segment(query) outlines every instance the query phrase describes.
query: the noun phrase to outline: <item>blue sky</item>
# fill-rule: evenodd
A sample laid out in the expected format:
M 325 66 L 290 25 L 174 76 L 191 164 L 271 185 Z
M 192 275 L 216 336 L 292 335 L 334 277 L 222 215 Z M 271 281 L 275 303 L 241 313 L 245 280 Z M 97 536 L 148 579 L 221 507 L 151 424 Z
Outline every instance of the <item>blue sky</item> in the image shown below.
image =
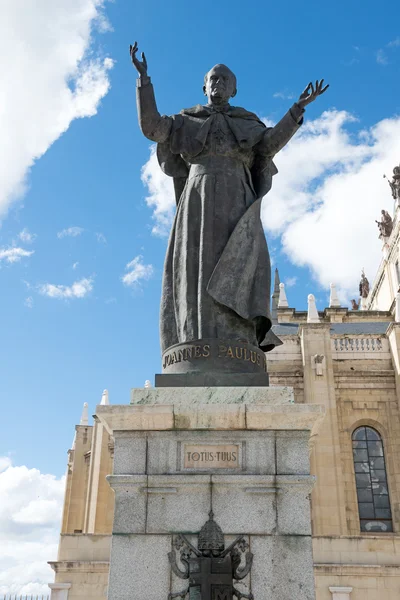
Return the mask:
M 315 293 L 319 310 L 326 306 L 330 281 L 336 283 L 343 305 L 356 296 L 360 272 L 364 266 L 371 283 L 382 254 L 375 222 L 382 207 L 392 212 L 393 204 L 384 174 L 400 162 L 400 41 L 395 1 L 362 1 L 328 3 L 319 1 L 272 3 L 256 0 L 248 4 L 224 0 L 207 3 L 114 0 L 4 0 L 0 5 L 0 58 L 2 74 L 0 97 L 0 379 L 3 402 L 0 454 L 0 558 L 2 565 L 0 592 L 40 593 L 53 576 L 45 561 L 55 558 L 67 455 L 85 401 L 92 415 L 105 387 L 109 390 L 111 404 L 128 403 L 130 387 L 141 386 L 160 369 L 158 314 L 162 268 L 173 207 L 171 182 L 161 176 L 149 143 L 138 130 L 135 100 L 135 74 L 127 49 L 136 40 L 146 53 L 160 111 L 168 115 L 203 101 L 203 74 L 216 63 L 227 63 L 239 79 L 235 104 L 256 112 L 268 123 L 278 121 L 310 81 L 323 77 L 331 86 L 328 93 L 307 109 L 304 126 L 276 159 L 279 172 L 263 205 L 263 219 L 272 256 L 285 283 L 290 306 L 304 311 L 308 293 Z
M 160 111 L 169 114 L 202 101 L 202 77 L 217 62 L 227 63 L 238 76 L 238 94 L 234 102 L 274 122 L 280 118 L 310 80 L 322 77 L 332 85 L 327 93 L 306 111 L 309 123 L 326 111 L 345 111 L 359 120 L 332 125 L 331 135 L 347 131 L 347 146 L 361 143 L 356 132 L 369 129 L 386 118 L 395 120 L 400 110 L 400 45 L 395 2 L 336 2 L 334 6 L 321 2 L 265 3 L 257 0 L 248 5 L 224 0 L 208 5 L 178 1 L 168 3 L 151 0 L 142 3 L 119 0 L 104 3 L 104 14 L 110 26 L 95 27 L 94 20 L 86 19 L 93 32 L 83 43 L 86 60 L 98 57 L 114 61 L 103 73 L 111 88 L 93 103 L 93 117 L 73 118 L 53 143 L 43 140 L 45 152 L 25 175 L 26 189 L 15 201 L 3 200 L 9 209 L 1 215 L 0 249 L 20 248 L 33 253 L 14 262 L 0 261 L 2 336 L 0 356 L 3 403 L 3 423 L 0 454 L 11 456 L 13 462 L 59 475 L 65 470 L 66 455 L 83 402 L 88 401 L 92 413 L 104 387 L 109 389 L 111 403 L 128 403 L 130 387 L 141 386 L 160 369 L 158 337 L 158 306 L 166 238 L 152 234 L 153 212 L 146 202 L 149 193 L 141 180 L 141 169 L 149 159 L 150 144 L 138 129 L 135 101 L 135 72 L 129 61 L 128 46 L 137 39 L 147 57 Z M 295 264 L 294 248 L 282 249 L 283 220 L 272 226 L 268 238 L 283 281 L 293 284 L 287 289 L 290 305 L 305 310 L 307 293 L 314 291 L 323 309 L 328 293 L 318 266 L 303 257 L 303 268 Z M 144 277 L 131 287 L 121 281 L 127 264 L 140 255 L 139 263 L 149 266 Z M 48 284 L 65 287 L 84 280 L 83 298 L 48 297 Z M 338 166 L 336 158 L 304 184 L 310 190 L 324 182 Z M 18 120 L 35 120 L 37 107 L 31 112 L 29 86 Z M 382 205 L 392 206 L 385 182 L 378 181 L 382 193 L 374 208 L 377 219 Z M 35 24 L 41 4 L 43 21 L 49 4 L 43 0 L 26 17 L 26 29 Z M 4 121 L 5 134 L 0 137 L 6 163 L 12 128 Z M 283 160 L 278 177 L 283 181 L 293 168 Z M 62 82 L 74 89 L 73 67 Z M 77 235 L 56 235 L 72 227 L 84 229 Z M 376 236 L 371 239 L 378 262 L 381 248 Z M 57 67 L 55 56 L 50 53 L 39 58 Z M 13 63 L 12 52 L 3 58 L 5 70 Z M 388 168 L 400 160 L 393 152 L 387 159 Z M 74 4 L 91 5 L 100 10 L 100 3 L 74 0 Z M 23 229 L 37 237 L 30 242 L 24 241 Z M 359 273 L 346 276 L 357 287 Z M 304 142 L 321 134 L 319 127 Z M 9 86 L 9 101 L 13 103 L 13 86 Z M 335 263 L 335 246 L 331 246 L 331 261 Z M 284 213 L 284 192 L 278 204 Z M 359 268 L 364 267 L 364 257 L 360 251 Z M 313 214 L 320 202 L 306 209 Z M 33 91 L 40 104 L 40 90 Z M 349 161 L 339 169 L 347 172 Z M 36 52 L 28 43 L 26 52 Z M 24 67 L 16 66 L 23 77 Z M 40 43 L 33 35 L 31 44 Z M 360 164 L 350 166 L 358 172 Z M 62 287 L 59 296 L 68 292 Z

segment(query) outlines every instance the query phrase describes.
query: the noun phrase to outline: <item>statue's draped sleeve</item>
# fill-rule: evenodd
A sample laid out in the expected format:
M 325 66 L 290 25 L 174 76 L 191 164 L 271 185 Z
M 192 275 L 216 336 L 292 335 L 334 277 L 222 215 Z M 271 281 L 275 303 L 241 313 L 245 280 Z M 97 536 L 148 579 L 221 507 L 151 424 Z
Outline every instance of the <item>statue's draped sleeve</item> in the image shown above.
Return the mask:
M 303 120 L 304 109 L 295 103 L 279 122 L 273 128 L 267 128 L 262 140 L 257 147 L 257 151 L 266 156 L 273 157 L 287 144 L 302 124 Z
M 142 132 L 144 136 L 152 141 L 160 143 L 165 142 L 169 136 L 173 122 L 172 118 L 164 115 L 160 115 L 157 108 L 153 86 L 149 78 L 146 80 L 138 79 L 136 93 L 139 124 Z

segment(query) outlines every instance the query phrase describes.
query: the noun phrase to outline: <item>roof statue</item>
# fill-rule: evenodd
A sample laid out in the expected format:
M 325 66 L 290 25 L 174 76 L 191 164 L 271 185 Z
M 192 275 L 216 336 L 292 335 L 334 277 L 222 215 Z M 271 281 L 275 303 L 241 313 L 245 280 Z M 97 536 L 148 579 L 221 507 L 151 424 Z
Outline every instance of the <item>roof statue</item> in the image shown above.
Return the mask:
M 131 60 L 138 72 L 137 99 L 139 124 L 144 136 L 157 144 L 157 157 L 162 172 L 173 178 L 177 207 L 168 245 L 163 276 L 160 323 L 160 332 L 164 371 L 180 360 L 179 373 L 183 368 L 183 350 L 195 342 L 201 349 L 199 358 L 211 353 L 215 340 L 228 341 L 227 348 L 238 342 L 246 344 L 247 349 L 268 351 L 281 342 L 271 331 L 270 298 L 271 270 L 269 254 L 260 216 L 261 200 L 271 190 L 273 176 L 278 172 L 273 159 L 302 125 L 305 108 L 327 90 L 323 80 L 308 84 L 297 100 L 275 127 L 268 127 L 253 113 L 229 103 L 237 92 L 237 76 L 226 66 L 219 63 L 205 74 L 203 86 L 206 103 L 187 108 L 171 116 L 161 116 L 158 110 L 145 56 L 138 58 L 138 44 L 129 47 Z M 175 353 L 165 361 L 166 351 L 172 347 Z M 179 85 L 184 84 L 179 73 Z M 211 359 L 207 364 L 216 366 Z
M 366 299 L 368 296 L 370 289 L 370 285 L 363 268 L 361 278 L 359 286 L 359 290 L 360 296 L 362 299 Z
M 377 223 L 380 235 L 379 236 L 380 239 L 385 238 L 389 238 L 392 232 L 393 228 L 393 222 L 392 218 L 386 210 L 382 209 L 381 214 L 381 221 L 374 221 Z
M 395 167 L 394 166 L 393 172 L 392 181 L 389 180 L 386 175 L 382 176 L 387 179 L 391 189 L 393 199 L 396 200 L 400 200 L 400 165 Z

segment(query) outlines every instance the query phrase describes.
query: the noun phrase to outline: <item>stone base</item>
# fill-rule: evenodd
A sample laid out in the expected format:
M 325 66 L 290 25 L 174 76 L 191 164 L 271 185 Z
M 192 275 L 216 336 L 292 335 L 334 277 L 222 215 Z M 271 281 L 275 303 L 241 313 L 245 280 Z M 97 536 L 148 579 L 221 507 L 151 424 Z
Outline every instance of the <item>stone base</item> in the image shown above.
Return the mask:
M 253 566 L 249 575 L 235 585 L 242 593 L 254 595 L 255 600 L 314 600 L 314 587 L 309 496 L 314 483 L 309 464 L 309 439 L 323 417 L 323 408 L 317 405 L 293 404 L 291 388 L 159 388 L 133 391 L 133 404 L 126 406 L 98 406 L 96 415 L 115 439 L 114 472 L 108 479 L 115 492 L 115 505 L 108 600 L 168 600 L 168 593 L 182 591 L 188 584 L 172 573 L 168 558 L 176 535 L 181 532 L 197 548 L 197 535 L 212 508 L 215 520 L 222 529 L 227 547 L 238 535 L 244 536 L 254 556 Z
M 155 387 L 241 387 L 256 386 L 258 387 L 269 386 L 269 377 L 267 373 L 234 373 L 214 372 L 210 372 L 206 373 L 165 374 L 155 374 Z

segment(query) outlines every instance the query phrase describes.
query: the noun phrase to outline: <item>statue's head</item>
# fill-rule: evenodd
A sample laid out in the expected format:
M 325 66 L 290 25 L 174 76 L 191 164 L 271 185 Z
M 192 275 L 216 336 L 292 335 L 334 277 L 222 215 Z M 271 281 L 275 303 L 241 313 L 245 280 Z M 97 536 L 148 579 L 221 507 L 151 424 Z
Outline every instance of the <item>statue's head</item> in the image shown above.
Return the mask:
M 227 103 L 229 99 L 235 96 L 237 92 L 236 83 L 236 77 L 232 71 L 226 66 L 222 64 L 216 64 L 205 76 L 203 90 L 208 99 L 209 104 L 223 105 Z

